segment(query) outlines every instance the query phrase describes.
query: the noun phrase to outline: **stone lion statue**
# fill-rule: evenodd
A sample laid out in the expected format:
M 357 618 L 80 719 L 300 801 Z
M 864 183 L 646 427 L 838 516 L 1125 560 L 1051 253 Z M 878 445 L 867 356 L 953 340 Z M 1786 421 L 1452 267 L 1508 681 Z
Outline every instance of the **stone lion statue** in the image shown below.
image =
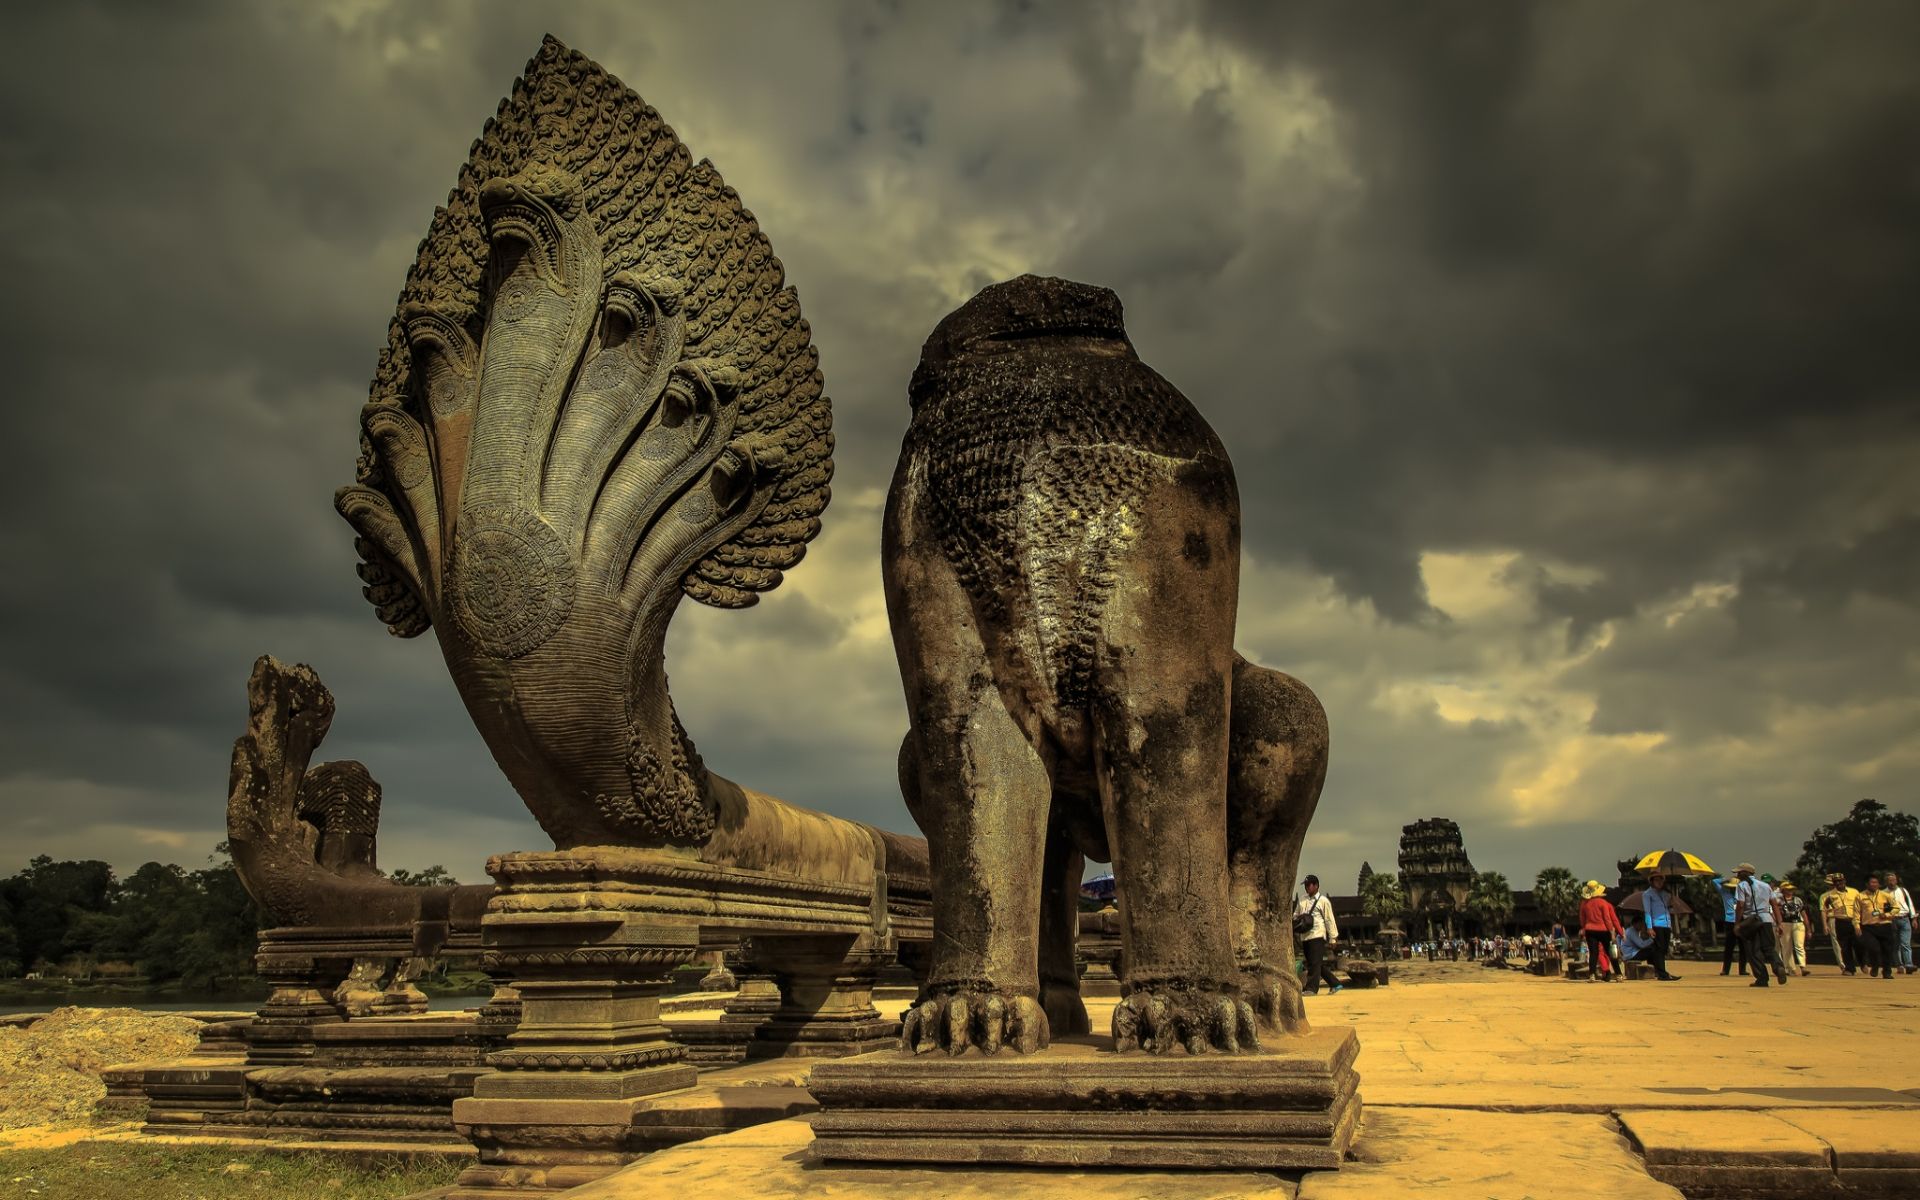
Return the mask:
M 887 504 L 882 544 L 886 595 L 912 724 L 901 753 L 902 792 L 930 844 L 935 932 L 929 978 L 902 1034 L 911 1050 L 1038 1050 L 1053 1032 L 1087 1032 L 1072 960 L 1082 855 L 1113 863 L 1120 888 L 1124 975 L 1112 1030 L 1117 1050 L 1205 1052 L 1255 1048 L 1258 1028 L 1304 1029 L 1293 963 L 1290 902 L 1301 840 L 1325 778 L 1328 738 L 1324 711 L 1303 683 L 1246 661 L 1233 648 L 1241 547 L 1235 472 L 1221 443 L 1190 402 L 1135 355 L 1111 290 L 1028 275 L 990 287 L 941 321 L 927 341 L 910 390 L 913 414 Z

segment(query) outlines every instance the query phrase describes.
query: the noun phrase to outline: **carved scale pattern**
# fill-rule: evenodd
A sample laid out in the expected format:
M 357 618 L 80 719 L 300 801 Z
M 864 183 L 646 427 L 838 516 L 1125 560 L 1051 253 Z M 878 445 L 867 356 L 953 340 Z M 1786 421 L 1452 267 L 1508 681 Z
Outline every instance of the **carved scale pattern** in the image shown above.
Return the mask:
M 944 361 L 923 361 L 913 384 L 915 411 L 905 450 L 923 462 L 928 481 L 925 491 L 942 549 L 986 624 L 1005 626 L 1012 597 L 1035 610 L 1024 616 L 1040 621 L 1055 697 L 1066 708 L 1085 706 L 1101 615 L 1117 579 L 1117 564 L 1134 537 L 1129 518 L 1147 496 L 1154 456 L 1186 458 L 1213 439 L 1193 409 L 1170 385 L 1136 365 L 1131 383 L 1118 387 L 1100 359 L 1046 351 L 1044 337 L 1033 340 L 1030 353 L 965 353 Z
M 606 279 L 621 271 L 680 283 L 687 331 L 681 358 L 717 364 L 734 372 L 741 397 L 735 433 L 784 450 L 771 500 L 755 520 L 693 564 L 680 583 L 686 595 L 715 607 L 747 607 L 779 583 L 819 530 L 832 472 L 831 414 L 807 321 L 763 232 L 710 162 L 693 158 L 652 107 L 590 60 L 549 36 L 474 144 L 445 205 L 437 209 L 400 296 L 400 307 L 418 303 L 465 315 L 462 330 L 477 343 L 486 325 L 481 300 L 487 241 L 477 195 L 486 180 L 517 174 L 534 163 L 560 168 L 581 182 L 587 214 L 601 242 Z M 432 624 L 428 608 L 378 546 L 357 538 L 365 595 L 395 636 L 417 636 Z M 369 406 L 401 409 L 425 420 L 424 387 L 414 380 L 404 322 L 396 311 L 370 387 Z M 364 434 L 356 471 L 359 482 L 397 499 L 400 481 L 387 479 Z
M 323 833 L 357 834 L 376 837 L 381 803 L 381 789 L 365 766 L 356 761 L 347 760 L 319 764 L 309 769 L 303 778 L 298 794 L 297 815 Z

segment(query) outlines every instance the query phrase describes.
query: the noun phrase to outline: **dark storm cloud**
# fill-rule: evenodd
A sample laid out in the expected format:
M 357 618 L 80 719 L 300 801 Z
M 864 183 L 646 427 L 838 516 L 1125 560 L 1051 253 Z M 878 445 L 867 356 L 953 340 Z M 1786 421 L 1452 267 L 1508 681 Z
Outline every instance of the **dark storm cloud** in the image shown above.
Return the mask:
M 1350 235 L 1362 262 L 1371 246 L 1394 262 L 1350 316 L 1358 337 L 1321 344 L 1317 375 L 1345 374 L 1351 385 L 1331 400 L 1364 413 L 1295 430 L 1294 457 L 1328 469 L 1302 472 L 1280 503 L 1300 510 L 1317 494 L 1354 492 L 1338 475 L 1366 458 L 1368 501 L 1309 557 L 1398 616 L 1418 611 L 1407 561 L 1423 545 L 1513 544 L 1602 566 L 1611 584 L 1592 597 L 1608 617 L 1693 578 L 1704 554 L 1751 561 L 1801 553 L 1790 539 L 1833 532 L 1801 529 L 1783 509 L 1810 504 L 1833 480 L 1801 469 L 1807 443 L 1918 437 L 1908 310 L 1920 269 L 1919 185 L 1908 148 L 1920 141 L 1920 108 L 1907 48 L 1920 41 L 1920 14 L 1908 6 L 1435 4 L 1395 8 L 1219 3 L 1200 10 L 1218 34 L 1281 69 L 1307 73 L 1330 99 L 1367 189 Z M 1723 496 L 1705 511 L 1657 517 L 1644 497 L 1618 487 L 1620 510 L 1542 511 L 1528 500 L 1571 453 L 1644 477 L 1678 502 L 1701 472 Z M 1872 517 L 1896 522 L 1917 503 L 1910 485 Z M 1281 286 L 1313 288 L 1316 279 L 1283 278 Z
M 1434 811 L 1463 819 L 1478 863 L 1518 874 L 1598 836 L 1595 807 L 1633 819 L 1737 790 L 1776 855 L 1805 835 L 1807 804 L 1840 806 L 1861 786 L 1912 795 L 1915 670 L 1920 514 L 1920 406 L 1906 325 L 1920 275 L 1914 9 L 1905 5 L 833 5 L 480 7 L 367 1 L 282 7 L 61 5 L 8 11 L 9 45 L 33 47 L 1 81 L 1 344 L 12 367 L 0 609 L 0 827 L 10 851 L 104 854 L 129 867 L 180 830 L 217 835 L 228 745 L 243 721 L 243 677 L 258 652 L 313 662 L 341 700 L 327 755 L 363 757 L 386 786 L 385 861 L 477 872 L 480 856 L 539 838 L 461 712 L 431 638 L 395 644 L 356 595 L 349 535 L 326 501 L 353 470 L 354 416 L 412 250 L 480 126 L 549 27 L 639 90 L 747 198 L 802 293 L 835 404 L 837 476 L 827 532 L 786 586 L 750 613 L 683 612 L 669 651 L 675 698 L 709 763 L 741 781 L 840 813 L 905 828 L 892 762 L 905 719 L 878 596 L 877 511 L 906 419 L 904 384 L 932 323 L 981 285 L 1029 269 L 1118 288 L 1140 353 L 1196 400 L 1236 455 L 1250 568 L 1242 600 L 1243 647 L 1313 683 L 1333 715 L 1336 751 L 1315 852 L 1348 875 L 1363 857 L 1383 866 L 1400 823 Z

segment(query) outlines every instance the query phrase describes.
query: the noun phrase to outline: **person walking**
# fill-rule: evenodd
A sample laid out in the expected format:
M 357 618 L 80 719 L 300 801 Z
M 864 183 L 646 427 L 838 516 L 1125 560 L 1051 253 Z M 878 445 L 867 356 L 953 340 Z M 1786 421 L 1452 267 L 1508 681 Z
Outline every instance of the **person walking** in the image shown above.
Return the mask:
M 1770 886 L 1760 878 L 1752 864 L 1742 862 L 1736 870 L 1736 930 L 1746 942 L 1755 980 L 1750 986 L 1764 988 L 1769 986 L 1769 967 L 1782 985 L 1786 982 L 1786 973 L 1778 954 L 1773 892 Z
M 1841 964 L 1843 975 L 1855 975 L 1860 959 L 1859 937 L 1855 923 L 1855 913 L 1860 893 L 1848 886 L 1843 873 L 1835 872 L 1825 877 L 1830 889 L 1821 896 L 1821 914 L 1828 936 L 1833 943 L 1836 961 Z
M 1673 981 L 1680 978 L 1668 972 L 1666 962 L 1671 946 L 1673 924 L 1672 895 L 1666 888 L 1667 880 L 1663 873 L 1656 872 L 1648 875 L 1648 887 L 1641 892 L 1641 909 L 1654 940 L 1646 955 L 1647 960 L 1654 969 L 1656 980 Z
M 1790 973 L 1807 976 L 1806 936 L 1808 913 L 1808 907 L 1804 899 L 1799 896 L 1797 885 L 1789 880 L 1781 886 L 1780 914 L 1782 919 L 1781 950 Z
M 1723 918 L 1720 923 L 1720 930 L 1724 939 L 1721 975 L 1728 976 L 1731 971 L 1737 953 L 1739 972 L 1742 976 L 1748 975 L 1748 960 L 1744 941 L 1734 933 L 1735 917 L 1734 890 L 1737 882 L 1716 877 L 1715 881 L 1720 890 L 1723 901 Z
M 1861 892 L 1855 910 L 1869 976 L 1877 975 L 1891 980 L 1897 958 L 1897 947 L 1892 917 L 1892 900 L 1882 888 L 1880 879 L 1876 876 L 1868 878 L 1866 890 Z
M 1582 901 L 1579 911 L 1582 935 L 1588 947 L 1591 970 L 1588 981 L 1610 981 L 1614 976 L 1607 949 L 1612 939 L 1622 933 L 1623 929 L 1615 908 L 1604 896 L 1605 887 L 1596 880 L 1589 880 L 1581 890 Z
M 1305 895 L 1297 902 L 1294 914 L 1295 932 L 1300 939 L 1305 959 L 1305 976 L 1302 982 L 1302 993 L 1308 995 L 1317 994 L 1322 980 L 1329 985 L 1330 994 L 1342 991 L 1342 986 L 1329 961 L 1329 950 L 1338 943 L 1339 934 L 1331 903 L 1320 892 L 1320 882 L 1317 875 L 1308 874 L 1303 883 Z
M 1897 967 L 1906 974 L 1913 974 L 1916 970 L 1912 947 L 1916 913 L 1912 895 L 1902 883 L 1898 873 L 1887 872 L 1885 876 L 1885 890 L 1893 904 L 1894 916 L 1893 920 L 1898 958 Z

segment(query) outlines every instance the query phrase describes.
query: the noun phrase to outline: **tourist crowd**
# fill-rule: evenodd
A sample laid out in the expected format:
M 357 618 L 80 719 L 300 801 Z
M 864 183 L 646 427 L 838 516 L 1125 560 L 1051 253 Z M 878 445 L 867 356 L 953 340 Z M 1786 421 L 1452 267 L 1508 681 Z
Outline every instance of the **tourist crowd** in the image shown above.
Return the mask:
M 1753 988 L 1784 984 L 1791 975 L 1808 975 L 1808 948 L 1818 937 L 1827 937 L 1843 974 L 1884 978 L 1915 973 L 1913 946 L 1916 911 L 1913 896 L 1894 871 L 1868 877 L 1864 889 L 1852 888 L 1841 873 L 1827 875 L 1828 889 L 1811 903 L 1792 881 L 1781 882 L 1743 861 L 1730 881 L 1715 878 L 1724 899 L 1719 921 L 1724 939 L 1721 974 L 1753 974 Z M 1650 872 L 1645 887 L 1614 906 L 1603 883 L 1591 879 L 1582 887 L 1575 938 L 1557 921 L 1549 933 L 1434 938 L 1412 941 L 1399 951 L 1401 957 L 1437 960 L 1556 962 L 1570 956 L 1589 966 L 1588 979 L 1601 983 L 1623 979 L 1625 962 L 1644 962 L 1658 981 L 1678 979 L 1668 969 L 1677 914 L 1689 911 L 1671 892 L 1667 874 Z M 1339 936 L 1331 905 L 1320 893 L 1318 878 L 1309 874 L 1293 920 L 1306 965 L 1302 990 L 1314 995 L 1323 981 L 1339 991 L 1330 951 Z

